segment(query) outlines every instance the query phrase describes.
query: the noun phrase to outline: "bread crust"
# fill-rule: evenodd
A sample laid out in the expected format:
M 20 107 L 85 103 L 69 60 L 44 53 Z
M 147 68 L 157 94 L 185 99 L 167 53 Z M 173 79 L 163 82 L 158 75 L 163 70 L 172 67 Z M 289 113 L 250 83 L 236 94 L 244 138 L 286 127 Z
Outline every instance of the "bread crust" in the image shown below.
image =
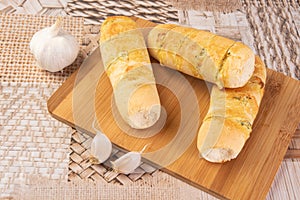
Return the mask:
M 235 88 L 244 86 L 248 81 L 253 73 L 254 69 L 254 54 L 249 47 L 243 44 L 209 32 L 188 27 L 184 27 L 176 25 L 162 24 L 164 25 L 158 25 L 151 30 L 147 39 L 150 55 L 157 59 L 161 64 L 198 78 L 214 83 L 220 88 Z
M 103 23 L 101 27 L 100 48 L 105 71 L 109 78 L 113 88 L 115 102 L 119 112 L 123 119 L 133 128 L 140 129 L 144 129 L 154 125 L 159 118 L 161 106 L 155 82 L 155 79 L 147 50 L 143 36 L 137 28 L 136 23 L 130 18 L 122 16 L 115 16 L 113 17 L 108 17 Z

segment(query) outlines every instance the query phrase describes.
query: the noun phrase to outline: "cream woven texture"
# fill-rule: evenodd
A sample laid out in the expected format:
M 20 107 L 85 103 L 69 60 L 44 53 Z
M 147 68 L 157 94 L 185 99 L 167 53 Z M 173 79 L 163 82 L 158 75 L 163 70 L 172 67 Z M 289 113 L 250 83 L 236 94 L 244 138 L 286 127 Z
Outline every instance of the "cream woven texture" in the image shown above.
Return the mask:
M 18 177 L 22 174 L 35 174 L 52 179 L 67 179 L 70 140 L 72 132 L 71 128 L 52 118 L 47 111 L 47 100 L 52 94 L 61 84 L 80 64 L 81 55 L 76 62 L 61 73 L 50 73 L 40 69 L 35 66 L 35 61 L 29 50 L 29 42 L 33 34 L 38 30 L 51 25 L 55 22 L 55 17 L 39 17 L 31 15 L 13 15 L 0 15 L 0 124 L 0 197 L 11 193 L 18 182 Z M 70 32 L 80 41 L 82 37 L 83 29 L 83 19 L 66 17 L 64 20 L 64 29 Z
M 265 3 L 255 4 L 248 0 L 245 0 L 245 10 L 248 15 L 248 19 L 254 39 L 255 49 L 268 67 L 275 70 L 297 79 L 300 80 L 300 38 L 299 34 L 300 28 L 300 22 L 299 18 L 300 12 L 300 7 L 282 6 L 271 6 Z
M 214 199 L 209 195 L 193 188 L 186 184 L 166 174 L 159 171 L 157 171 L 151 176 L 144 176 L 140 179 L 129 186 L 128 187 L 100 182 L 83 181 L 74 181 L 70 182 L 60 181 L 51 181 L 32 176 L 27 178 L 27 185 L 23 184 L 18 184 L 16 192 L 11 196 L 15 199 L 26 199 L 30 200 L 39 199 L 78 199 L 82 200 L 99 199 L 131 200 L 140 199 L 162 200 L 160 199 L 169 200 L 178 200 L 195 199 L 196 196 L 202 200 L 209 199 Z M 19 181 L 24 182 L 25 178 L 21 178 Z
M 166 0 L 176 8 L 180 10 L 192 10 L 211 11 L 218 11 L 228 13 L 242 8 L 242 4 L 240 0 L 209 0 L 211 1 L 203 0 Z
M 164 1 L 160 0 L 153 1 L 149 0 L 134 0 L 112 1 L 108 0 L 104 1 L 79 0 L 75 0 L 68 3 L 68 5 L 65 9 L 66 13 L 71 16 L 80 16 L 85 18 L 85 24 L 100 24 L 107 16 L 114 15 L 134 16 L 153 21 L 158 23 L 169 22 L 178 22 L 177 12 L 170 4 L 166 4 Z
M 226 13 L 238 10 L 243 10 L 243 6 L 245 6 L 245 2 L 249 2 L 255 5 L 260 7 L 263 6 L 273 7 L 277 6 L 282 8 L 291 6 L 296 8 L 300 6 L 299 0 L 209 0 L 211 1 L 203 0 L 166 0 L 175 7 L 180 10 L 190 10 L 209 11 Z

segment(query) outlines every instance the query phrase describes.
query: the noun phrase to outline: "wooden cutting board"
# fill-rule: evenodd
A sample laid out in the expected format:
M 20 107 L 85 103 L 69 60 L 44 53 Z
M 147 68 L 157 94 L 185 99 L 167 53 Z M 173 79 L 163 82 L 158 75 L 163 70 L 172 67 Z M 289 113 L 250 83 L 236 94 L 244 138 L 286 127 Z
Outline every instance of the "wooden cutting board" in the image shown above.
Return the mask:
M 192 185 L 221 198 L 228 199 L 264 199 L 270 187 L 287 149 L 292 136 L 300 120 L 300 82 L 271 70 L 267 71 L 267 78 L 265 94 L 250 137 L 239 156 L 234 160 L 221 164 L 210 163 L 199 157 L 196 145 L 196 139 L 197 131 L 208 109 L 209 103 L 209 90 L 211 85 L 194 78 L 154 64 L 153 68 L 161 100 L 165 113 L 154 127 L 141 131 L 133 130 L 120 120 L 113 101 L 112 90 L 108 77 L 104 73 L 99 49 L 97 49 L 84 62 L 80 68 L 56 91 L 48 101 L 48 109 L 53 117 L 69 125 L 94 136 L 91 124 L 95 118 L 101 130 L 109 137 L 116 147 L 130 151 L 139 151 L 148 143 L 148 147 L 142 156 L 148 161 L 162 166 L 164 171 Z M 142 19 L 134 18 L 140 27 L 154 27 L 154 23 Z M 158 133 L 150 138 L 138 138 L 131 135 L 141 135 Z M 168 165 L 162 162 L 176 160 Z M 147 29 L 142 33 L 147 34 Z

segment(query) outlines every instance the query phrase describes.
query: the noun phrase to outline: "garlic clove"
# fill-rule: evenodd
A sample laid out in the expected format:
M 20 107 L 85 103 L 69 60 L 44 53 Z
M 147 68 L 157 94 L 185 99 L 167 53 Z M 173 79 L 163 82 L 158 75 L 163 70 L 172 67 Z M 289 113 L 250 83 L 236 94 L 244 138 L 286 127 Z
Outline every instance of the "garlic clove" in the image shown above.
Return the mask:
M 104 162 L 110 157 L 112 150 L 112 144 L 108 137 L 99 130 L 95 128 L 95 119 L 91 127 L 96 131 L 96 134 L 94 138 L 93 139 L 91 146 L 91 154 L 92 156 L 90 160 L 93 164 L 99 164 Z
M 112 166 L 113 170 L 119 173 L 128 174 L 134 172 L 134 171 L 141 163 L 141 154 L 138 152 L 128 152 L 116 160 L 115 161 L 111 161 Z
M 129 152 L 120 157 L 116 160 L 111 162 L 113 170 L 119 173 L 127 174 L 131 173 L 135 171 L 135 169 L 139 167 L 141 163 L 141 155 L 148 145 L 147 146 L 146 144 L 140 152 Z
M 72 35 L 65 31 L 61 28 L 62 20 L 61 18 L 58 18 L 55 24 L 50 27 L 47 27 L 35 33 L 32 38 L 30 42 L 30 49 L 34 56 L 37 62 L 37 65 L 43 69 L 51 72 L 55 72 L 60 71 L 74 62 L 78 54 L 80 49 L 79 45 L 76 40 Z
M 93 162 L 91 163 L 99 164 L 104 162 L 110 157 L 112 150 L 112 145 L 110 141 L 107 137 L 107 136 L 99 132 L 98 132 L 94 138 L 93 139 L 91 146 L 91 153 L 92 157 L 90 160 Z

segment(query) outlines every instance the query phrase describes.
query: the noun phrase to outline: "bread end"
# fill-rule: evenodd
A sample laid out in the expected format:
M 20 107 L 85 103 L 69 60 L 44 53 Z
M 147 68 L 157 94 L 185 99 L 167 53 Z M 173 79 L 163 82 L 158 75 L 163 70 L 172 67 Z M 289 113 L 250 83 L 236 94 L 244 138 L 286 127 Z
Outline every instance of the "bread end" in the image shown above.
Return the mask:
M 159 96 L 155 84 L 145 84 L 145 85 L 138 87 L 131 95 L 128 102 L 128 122 L 131 127 L 137 129 L 145 129 L 150 127 L 154 125 L 158 120 L 160 116 L 161 110 L 161 108 Z
M 205 160 L 216 163 L 220 163 L 228 161 L 232 159 L 236 158 L 242 149 L 246 141 L 249 136 L 249 131 L 235 120 L 228 119 L 221 117 L 213 117 L 205 119 L 203 123 L 199 130 L 198 134 L 197 143 L 197 147 L 201 155 Z
M 244 86 L 249 80 L 253 74 L 254 70 L 255 60 L 255 56 L 251 49 L 245 45 L 239 42 L 237 42 L 228 50 L 228 54 L 223 63 L 222 70 L 221 68 L 222 80 L 225 88 L 236 88 Z
M 213 148 L 209 149 L 205 150 L 207 151 L 201 152 L 201 156 L 206 160 L 210 162 L 217 163 L 221 163 L 232 160 L 233 159 L 237 157 L 238 153 L 234 152 L 234 150 L 233 149 L 225 148 Z
M 158 120 L 160 116 L 161 108 L 161 106 L 157 104 L 158 105 L 154 105 L 148 110 L 149 109 L 145 109 L 141 110 L 130 116 L 129 117 L 129 123 L 132 128 L 139 129 L 145 129 L 150 127 L 154 125 Z

